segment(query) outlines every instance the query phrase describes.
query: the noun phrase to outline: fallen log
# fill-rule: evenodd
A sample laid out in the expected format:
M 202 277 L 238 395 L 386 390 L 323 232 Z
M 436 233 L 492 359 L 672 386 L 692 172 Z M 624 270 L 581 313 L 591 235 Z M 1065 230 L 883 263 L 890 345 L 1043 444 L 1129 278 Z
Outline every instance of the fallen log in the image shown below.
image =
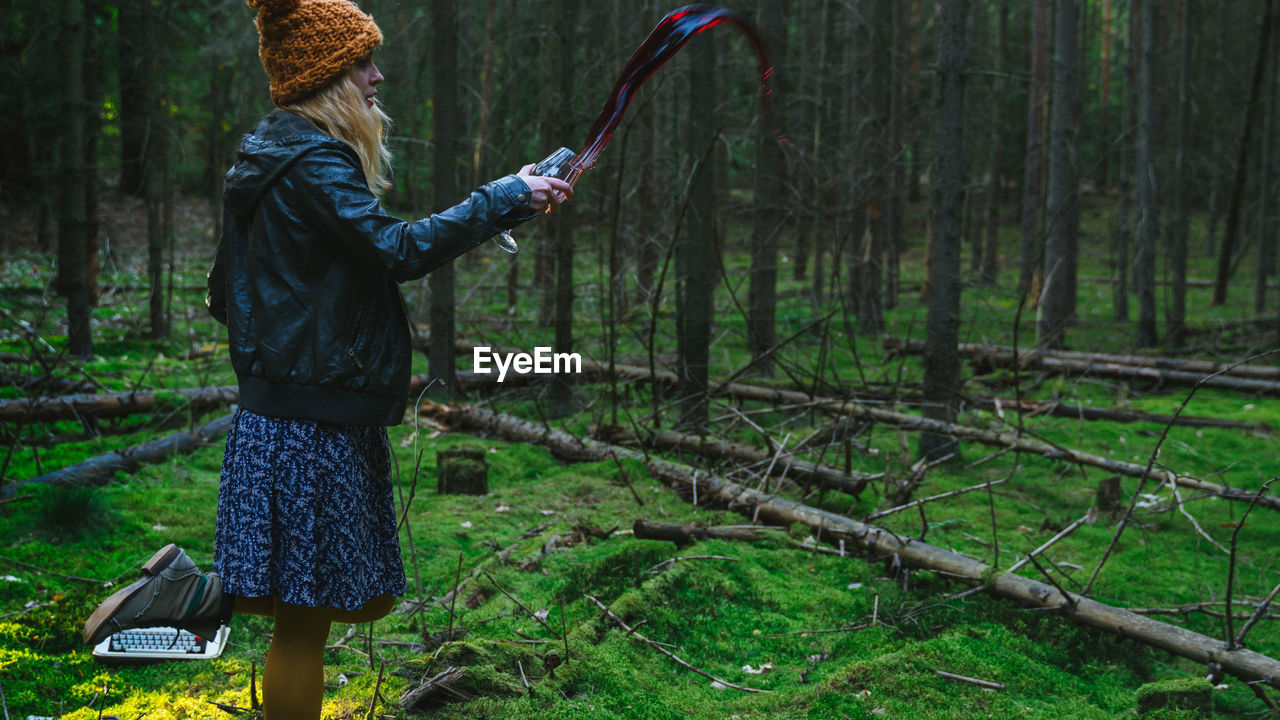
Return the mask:
M 104 484 L 118 471 L 129 473 L 136 472 L 142 465 L 162 462 L 174 454 L 190 452 L 198 447 L 207 445 L 214 439 L 226 433 L 230 427 L 233 415 L 227 415 L 202 426 L 122 450 L 114 451 L 44 475 L 0 487 L 0 497 L 11 497 L 21 488 L 31 485 L 40 484 L 60 486 Z
M 641 436 L 624 428 L 614 427 L 601 427 L 596 432 L 597 439 L 617 444 L 630 445 L 640 444 L 662 450 L 690 453 L 713 460 L 728 460 L 744 463 L 768 463 L 775 457 L 774 453 L 745 445 L 715 439 L 710 437 L 671 431 L 647 431 Z M 789 456 L 776 460 L 773 474 L 799 478 L 857 496 L 864 490 L 868 481 L 884 479 L 885 473 L 846 472 Z
M 815 398 L 801 392 L 735 383 L 721 383 L 710 388 L 711 395 L 726 395 L 742 400 L 750 400 L 776 405 L 807 406 L 833 415 L 862 419 L 910 430 L 926 432 L 1018 451 L 1047 458 L 1101 468 L 1118 474 L 1140 478 L 1146 475 L 1163 485 L 1176 478 L 1178 485 L 1229 499 L 1245 502 L 1253 502 L 1256 492 L 1179 475 L 1165 469 L 1110 458 L 1056 445 L 1045 441 L 1020 435 L 1012 429 L 1001 431 L 982 429 L 912 415 L 865 403 L 828 398 Z M 620 376 L 635 380 L 647 380 L 650 376 L 648 369 L 619 365 L 615 370 Z M 1280 510 L 1280 497 L 1262 496 L 1256 504 L 1272 510 Z M 660 379 L 674 378 L 674 373 L 658 371 Z
M 1045 359 L 1068 360 L 1078 360 L 1096 364 L 1132 365 L 1163 370 L 1181 370 L 1192 373 L 1235 375 L 1235 377 L 1268 380 L 1280 380 L 1280 366 L 1225 363 L 1213 360 L 1198 360 L 1187 357 L 1163 357 L 1155 355 L 1117 355 L 1104 352 L 1085 352 L 1066 350 L 1035 350 L 1031 348 L 1018 348 L 1018 361 L 1020 368 L 1032 368 L 1037 362 Z M 956 347 L 957 354 L 966 357 L 988 357 L 1011 365 L 1014 348 L 1004 345 L 980 345 L 974 342 L 961 342 Z M 924 353 L 924 341 L 910 340 L 903 342 L 897 338 L 888 338 L 883 342 L 884 350 L 918 355 Z
M 666 541 L 682 546 L 706 539 L 719 539 L 745 541 L 757 540 L 759 536 L 754 528 L 704 526 L 657 522 L 640 519 L 635 521 L 633 528 L 633 536 L 639 539 Z
M 0 401 L 0 421 L 13 423 L 44 422 L 79 418 L 88 415 L 103 418 L 154 412 L 170 398 L 176 398 L 187 404 L 193 412 L 202 412 L 231 405 L 238 400 L 238 389 L 234 386 L 159 391 L 85 394 L 76 394 L 52 397 L 11 399 Z
M 895 555 L 905 564 L 986 589 L 991 594 L 1016 601 L 1031 608 L 1053 610 L 1078 623 L 1150 645 L 1201 664 L 1218 663 L 1225 672 L 1250 683 L 1261 682 L 1280 689 L 1280 661 L 1246 649 L 1228 649 L 1224 642 L 1081 596 L 1064 593 L 1052 585 L 1014 574 L 994 572 L 994 567 L 975 559 L 836 514 L 763 493 L 667 460 L 645 457 L 640 452 L 580 438 L 476 407 L 428 403 L 419 408 L 422 413 L 454 429 L 492 433 L 510 442 L 539 444 L 568 459 L 601 461 L 613 457 L 628 457 L 644 463 L 656 477 L 668 484 L 695 489 L 698 497 L 719 502 L 747 516 L 781 524 L 802 523 L 814 529 L 817 537 L 827 542 L 843 542 L 846 549 L 859 546 L 872 555 Z
M 1041 402 L 992 397 L 979 397 L 966 402 L 967 406 L 986 411 L 1000 413 L 1009 410 L 1032 416 L 1043 415 L 1093 421 L 1105 421 L 1128 423 L 1141 421 L 1164 425 L 1173 424 L 1179 426 L 1245 430 L 1265 433 L 1271 430 L 1270 426 L 1262 422 L 1252 423 L 1245 421 L 1183 415 L 1174 416 L 1164 414 L 1106 408 L 1058 402 Z
M 1152 380 L 1172 384 L 1194 384 L 1208 375 L 1222 373 L 1210 379 L 1204 384 L 1223 382 L 1215 386 L 1259 392 L 1276 392 L 1280 377 L 1280 366 L 1227 363 L 1203 360 L 1152 356 L 1121 355 L 1072 351 L 1051 351 L 1031 349 L 1019 349 L 1016 362 L 1020 368 L 1062 372 L 1097 374 L 1115 377 Z M 989 346 L 962 342 L 957 347 L 958 354 L 997 367 L 1012 367 L 1014 363 L 1013 348 L 1006 346 Z M 882 344 L 888 352 L 919 354 L 924 350 L 923 341 L 888 338 Z M 1263 383 L 1236 383 L 1235 380 L 1257 380 Z

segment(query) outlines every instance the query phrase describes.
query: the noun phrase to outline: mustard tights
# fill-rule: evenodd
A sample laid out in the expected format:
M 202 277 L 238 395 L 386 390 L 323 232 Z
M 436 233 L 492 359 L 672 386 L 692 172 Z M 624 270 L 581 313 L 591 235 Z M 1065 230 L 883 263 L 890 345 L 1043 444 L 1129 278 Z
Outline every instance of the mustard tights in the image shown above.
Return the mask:
M 272 597 L 248 598 L 236 596 L 234 612 L 274 617 L 275 625 L 263 677 L 263 704 L 267 720 L 319 720 L 323 694 L 323 655 L 332 622 L 357 623 L 371 622 L 385 617 L 393 607 L 395 598 L 389 595 L 380 595 L 370 600 L 362 607 L 352 612 L 329 607 L 308 607 L 289 604 Z

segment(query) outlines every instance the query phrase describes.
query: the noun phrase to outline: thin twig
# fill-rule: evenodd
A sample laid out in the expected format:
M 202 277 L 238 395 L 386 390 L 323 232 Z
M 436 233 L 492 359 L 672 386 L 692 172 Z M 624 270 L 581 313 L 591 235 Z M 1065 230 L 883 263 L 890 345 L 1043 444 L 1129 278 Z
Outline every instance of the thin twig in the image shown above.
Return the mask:
M 661 562 L 650 568 L 647 572 L 651 574 L 659 574 L 659 569 L 663 567 L 680 561 L 712 559 L 739 562 L 736 558 L 714 555 L 697 555 L 695 556 L 680 556 L 671 558 Z
M 694 666 L 683 660 L 660 645 L 637 632 L 624 621 L 609 610 L 606 606 L 593 596 L 583 595 L 597 605 L 607 616 L 631 635 L 644 642 L 673 660 L 683 667 L 724 686 L 746 692 L 757 693 L 768 693 L 772 691 L 740 686 L 721 679 Z
M 532 611 L 498 584 L 487 571 L 482 572 L 498 590 L 533 618 L 554 636 L 558 635 L 546 622 L 542 617 Z
M 1015 572 L 1021 568 L 1035 556 L 1040 554 L 1061 539 L 1072 533 L 1089 519 L 1091 513 L 1087 513 L 1060 531 L 1044 543 L 1032 551 L 1025 557 L 1015 563 L 1007 572 Z
M 1261 486 L 1237 523 L 1233 531 L 1230 543 L 1229 563 L 1227 583 L 1225 598 L 1226 606 L 1226 620 L 1227 650 L 1233 650 L 1238 648 L 1231 609 L 1234 586 L 1235 569 L 1237 553 L 1237 540 L 1240 530 L 1244 527 L 1246 519 L 1258 501 L 1273 482 L 1280 478 L 1271 478 Z
M 1005 483 L 1008 479 L 1001 479 L 936 495 L 916 500 L 902 505 L 868 514 L 863 521 L 867 522 L 937 500 L 955 496 L 978 490 L 985 489 L 991 486 Z
M 1003 690 L 1007 687 L 1001 683 L 979 679 L 934 669 L 935 674 L 945 678 L 976 685 L 985 689 L 994 690 Z

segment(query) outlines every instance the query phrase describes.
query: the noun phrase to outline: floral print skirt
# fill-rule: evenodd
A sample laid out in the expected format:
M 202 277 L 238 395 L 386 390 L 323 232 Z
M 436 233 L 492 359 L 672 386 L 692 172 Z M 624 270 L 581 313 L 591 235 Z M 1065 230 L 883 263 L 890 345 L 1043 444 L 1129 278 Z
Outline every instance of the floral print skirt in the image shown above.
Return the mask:
M 289 604 L 356 610 L 376 595 L 403 595 L 406 585 L 397 532 L 387 435 L 385 427 L 338 425 L 305 420 L 266 417 L 239 408 L 228 434 L 218 497 L 215 563 L 227 593 L 245 597 L 274 596 Z

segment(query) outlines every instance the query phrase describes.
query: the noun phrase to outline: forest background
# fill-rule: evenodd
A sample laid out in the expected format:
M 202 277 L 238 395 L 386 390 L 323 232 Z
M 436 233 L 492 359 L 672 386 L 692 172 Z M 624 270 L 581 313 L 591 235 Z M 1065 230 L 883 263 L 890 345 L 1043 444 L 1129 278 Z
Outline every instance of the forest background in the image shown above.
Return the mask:
M 1000 369 L 995 346 L 1161 354 L 1273 365 L 1280 300 L 1275 284 L 1280 168 L 1280 41 L 1276 0 L 1211 3 L 1189 0 L 901 0 L 761 0 L 736 6 L 766 38 L 773 66 L 765 102 L 751 44 L 725 27 L 698 36 L 643 88 L 610 145 L 563 211 L 516 231 L 524 251 L 509 257 L 486 245 L 404 291 L 426 356 L 416 361 L 437 399 L 458 399 L 468 380 L 466 342 L 580 352 L 590 361 L 676 370 L 673 389 L 651 391 L 564 376 L 517 394 L 477 391 L 498 409 L 586 434 L 591 424 L 670 426 L 748 439 L 781 455 L 782 435 L 808 427 L 783 409 L 723 427 L 714 378 L 747 378 L 820 396 L 876 400 L 943 423 L 964 420 L 981 405 L 973 388 L 1014 388 L 1018 398 L 1219 415 L 1254 427 L 1180 439 L 1186 454 L 1159 463 L 1257 492 L 1279 471 L 1267 422 L 1280 420 L 1269 390 L 1175 390 L 1169 378 L 1100 380 L 1086 367 L 1064 383 L 1042 364 Z M 239 137 L 270 110 L 251 11 L 239 0 L 10 3 L 0 33 L 0 142 L 0 241 L 6 398 L 31 400 L 62 393 L 217 387 L 233 380 L 216 346 L 223 332 L 204 315 L 202 283 L 221 225 L 221 181 Z M 566 145 L 576 150 L 628 56 L 669 7 L 653 2 L 369 1 L 360 4 L 377 19 L 387 40 L 374 58 L 387 78 L 379 94 L 393 120 L 396 183 L 384 205 L 407 218 L 450 206 L 474 186 Z M 884 471 L 893 477 L 839 511 L 854 514 L 907 502 L 923 486 L 953 489 L 1026 471 L 1020 463 L 956 467 L 957 434 L 931 425 L 876 435 L 868 423 L 832 442 L 846 454 L 845 472 Z M 172 412 L 125 421 L 6 419 L 3 482 L 7 487 L 174 430 Z M 31 531 L 37 504 L 101 515 L 100 501 L 29 488 L 37 502 L 6 504 L 6 525 L 24 562 L 38 565 L 79 530 Z M 990 496 L 958 519 L 991 525 L 992 544 L 947 538 L 999 564 L 999 524 L 1051 534 L 1072 525 L 1044 507 L 1002 508 Z M 1038 428 L 1058 442 L 1154 462 L 1164 440 L 1159 423 L 1144 431 L 1155 447 L 1126 447 L 1126 432 L 1067 422 Z M 1220 636 L 1220 589 L 1170 573 L 1144 577 Z M 1247 599 L 1265 612 L 1276 564 L 1260 549 Z M 1234 577 L 1239 510 L 1218 508 Z M 971 377 L 963 376 L 962 342 L 989 346 Z M 1104 521 L 1079 552 L 1096 561 L 1112 533 Z M 1135 482 L 1125 486 L 1123 529 L 1143 491 Z M 1202 553 L 1200 525 L 1179 541 Z M 1255 519 L 1261 549 L 1275 524 Z M 15 614 L 31 597 L 7 589 Z M 652 405 L 641 423 L 627 409 Z M 200 407 L 175 421 L 195 426 Z M 1180 512 L 1182 499 L 1151 512 Z M 95 566 L 87 549 L 71 562 Z M 137 503 L 120 495 L 116 514 Z M 48 592 L 71 593 L 51 579 Z

